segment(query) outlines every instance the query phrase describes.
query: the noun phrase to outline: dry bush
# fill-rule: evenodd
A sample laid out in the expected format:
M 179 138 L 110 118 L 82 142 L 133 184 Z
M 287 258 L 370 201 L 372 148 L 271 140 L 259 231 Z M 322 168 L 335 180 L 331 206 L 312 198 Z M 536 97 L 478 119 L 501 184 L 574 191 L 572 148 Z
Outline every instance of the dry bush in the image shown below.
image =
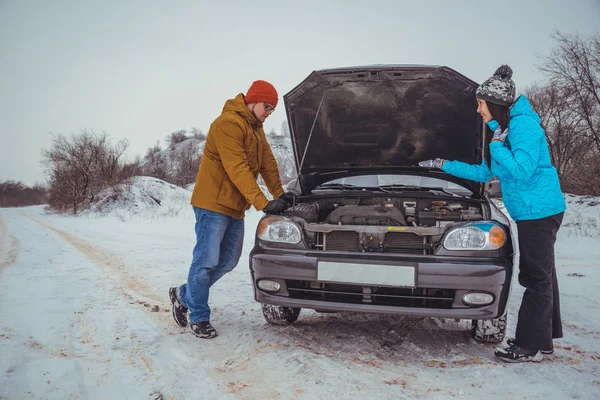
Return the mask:
M 174 149 L 176 144 L 180 143 L 188 139 L 186 130 L 180 130 L 172 133 L 164 140 L 166 141 L 168 146 L 172 149 Z
M 12 181 L 11 179 L 6 181 L 0 182 L 0 207 L 19 207 L 44 204 L 47 204 L 47 195 L 46 190 L 42 185 L 37 184 L 32 187 L 28 187 L 21 182 Z
M 177 154 L 172 156 L 172 167 L 168 182 L 176 185 L 182 187 L 195 182 L 198 170 L 201 160 L 201 155 L 198 154 L 198 147 L 196 141 L 192 140 L 182 145 L 183 146 Z
M 191 127 L 190 130 L 190 132 L 192 136 L 192 138 L 204 141 L 206 140 L 207 136 L 202 130 L 196 127 Z
M 168 167 L 167 162 L 165 158 L 162 154 L 163 151 L 158 142 L 154 146 L 148 149 L 142 163 L 142 175 L 154 177 L 163 180 L 167 179 L 168 175 Z
M 57 210 L 77 212 L 82 207 L 87 207 L 96 200 L 97 194 L 106 188 L 122 183 L 139 171 L 137 164 L 126 164 L 123 159 L 128 145 L 127 141 L 120 141 L 114 145 L 110 143 L 106 134 L 99 134 L 84 129 L 78 134 L 65 135 L 59 134 L 53 136 L 51 149 L 42 151 L 43 160 L 49 179 L 49 206 Z

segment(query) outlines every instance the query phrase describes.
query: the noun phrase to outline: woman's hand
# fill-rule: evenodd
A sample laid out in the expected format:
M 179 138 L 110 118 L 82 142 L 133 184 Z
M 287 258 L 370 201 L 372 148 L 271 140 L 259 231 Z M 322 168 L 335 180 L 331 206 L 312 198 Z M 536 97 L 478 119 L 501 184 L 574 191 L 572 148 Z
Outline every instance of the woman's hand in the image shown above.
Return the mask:
M 427 160 L 419 162 L 418 165 L 425 168 L 441 168 L 445 160 L 440 158 L 437 158 L 433 160 Z
M 493 135 L 492 141 L 499 141 L 504 142 L 508 134 L 508 129 L 506 129 L 503 131 L 502 131 L 500 126 L 498 126 Z

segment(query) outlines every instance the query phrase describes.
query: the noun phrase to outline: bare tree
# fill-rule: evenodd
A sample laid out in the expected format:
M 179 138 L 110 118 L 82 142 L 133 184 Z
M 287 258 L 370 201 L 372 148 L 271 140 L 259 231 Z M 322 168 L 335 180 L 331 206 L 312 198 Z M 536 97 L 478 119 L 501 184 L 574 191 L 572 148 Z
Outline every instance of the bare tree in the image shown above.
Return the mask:
M 564 191 L 576 194 L 600 195 L 600 34 L 584 40 L 580 36 L 555 32 L 553 37 L 557 44 L 540 69 L 547 75 L 548 81 L 544 84 L 531 87 L 526 92 L 541 119 L 550 147 L 553 165 L 557 168 L 561 182 Z
M 202 130 L 196 127 L 191 127 L 190 130 L 190 132 L 193 138 L 201 140 L 206 140 L 207 137 L 206 134 L 204 134 Z
M 10 180 L 6 181 L 0 182 L 0 207 L 20 207 L 25 206 L 38 205 L 47 203 L 46 190 L 43 186 L 37 184 L 32 187 L 28 187 L 21 182 L 17 182 Z
M 144 175 L 154 177 L 158 179 L 165 180 L 168 175 L 167 167 L 167 163 L 165 158 L 163 154 L 162 155 L 163 150 L 160 145 L 160 142 L 157 141 L 155 145 L 148 149 L 142 163 L 142 172 Z
M 577 166 L 576 162 L 587 152 L 592 143 L 590 138 L 585 135 L 585 124 L 580 116 L 568 103 L 567 98 L 563 92 L 563 88 L 553 85 L 548 84 L 544 85 L 535 85 L 529 88 L 525 92 L 541 119 L 541 123 L 546 133 L 550 149 L 553 164 L 557 169 L 559 176 L 563 180 L 571 169 Z
M 148 148 L 144 157 L 146 159 L 153 155 L 162 151 L 162 149 L 158 140 L 155 145 L 152 147 Z
M 575 34 L 567 34 L 556 32 L 553 37 L 557 44 L 541 69 L 550 78 L 550 84 L 559 88 L 571 107 L 576 111 L 587 126 L 587 130 L 583 133 L 592 140 L 598 151 L 600 151 L 600 34 L 587 39 L 584 39 Z
M 562 183 L 563 189 L 565 192 L 582 195 L 600 196 L 600 163 L 598 160 L 600 154 L 594 150 L 583 155 L 577 162 L 578 166 L 568 170 Z
M 67 136 L 61 134 L 53 136 L 51 149 L 42 151 L 43 159 L 49 179 L 49 205 L 61 210 L 72 209 L 75 214 L 82 205 L 88 205 L 94 201 L 99 192 L 108 187 L 122 182 L 131 177 L 137 167 L 130 165 L 125 169 L 123 157 L 128 145 L 127 141 L 122 141 L 113 146 L 109 141 L 105 133 L 99 134 L 84 129 L 80 133 Z
M 65 211 L 70 208 L 74 213 L 78 213 L 79 205 L 85 201 L 86 197 L 86 186 L 85 179 L 74 169 L 65 163 L 62 165 L 57 165 L 50 170 L 49 177 L 49 206 L 60 211 Z
M 171 148 L 172 149 L 174 149 L 175 145 L 184 141 L 188 139 L 186 130 L 179 130 L 172 133 L 165 139 L 167 143 Z
M 195 182 L 201 159 L 201 155 L 198 152 L 198 146 L 196 140 L 190 140 L 182 145 L 178 152 L 172 156 L 171 160 L 172 166 L 171 176 L 168 179 L 169 182 L 182 187 Z
M 162 180 L 166 180 L 168 175 L 168 166 L 166 160 L 161 153 L 153 153 L 148 157 L 143 165 L 143 171 L 144 175 L 154 177 Z

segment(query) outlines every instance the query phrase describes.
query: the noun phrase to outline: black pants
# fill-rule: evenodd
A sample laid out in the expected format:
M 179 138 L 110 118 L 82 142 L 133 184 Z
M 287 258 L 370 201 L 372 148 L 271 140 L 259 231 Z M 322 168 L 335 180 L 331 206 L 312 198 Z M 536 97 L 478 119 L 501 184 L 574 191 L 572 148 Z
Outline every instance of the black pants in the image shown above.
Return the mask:
M 554 247 L 556 236 L 563 219 L 563 212 L 549 217 L 535 220 L 517 221 L 520 262 L 519 283 L 526 288 L 519 311 L 515 340 L 515 345 L 540 350 L 553 350 L 553 338 L 559 338 L 563 337 L 560 307 L 559 292 L 555 266 Z

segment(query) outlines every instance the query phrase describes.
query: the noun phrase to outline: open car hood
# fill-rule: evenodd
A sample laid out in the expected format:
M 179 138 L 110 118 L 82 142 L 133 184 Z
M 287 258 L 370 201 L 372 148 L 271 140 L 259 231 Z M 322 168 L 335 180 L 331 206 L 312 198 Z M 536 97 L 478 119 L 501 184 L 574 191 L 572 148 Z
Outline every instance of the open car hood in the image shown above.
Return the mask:
M 483 157 L 483 123 L 476 111 L 475 91 L 478 84 L 448 67 L 430 66 L 396 65 L 388 66 L 377 65 L 365 67 L 345 68 L 314 71 L 301 83 L 284 96 L 297 171 L 302 185 L 312 187 L 335 176 L 354 175 L 359 171 L 375 170 L 412 172 L 423 175 L 429 172 L 417 165 L 418 161 L 437 158 L 461 161 L 472 164 L 480 164 Z M 476 193 L 480 193 L 482 185 L 476 182 L 452 178 Z M 448 175 L 438 170 L 432 171 L 433 176 Z

